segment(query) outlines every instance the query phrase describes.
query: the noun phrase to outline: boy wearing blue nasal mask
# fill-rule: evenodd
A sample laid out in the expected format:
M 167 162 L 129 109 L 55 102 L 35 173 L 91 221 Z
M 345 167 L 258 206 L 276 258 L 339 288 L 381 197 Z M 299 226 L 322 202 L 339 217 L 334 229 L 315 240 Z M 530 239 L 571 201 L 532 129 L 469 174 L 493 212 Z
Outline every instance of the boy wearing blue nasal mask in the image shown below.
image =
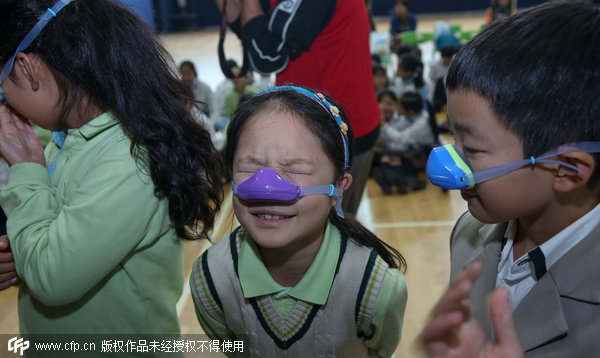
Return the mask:
M 470 210 L 459 219 L 451 235 L 451 277 L 456 280 L 437 305 L 431 322 L 420 336 L 431 356 L 492 357 L 510 346 L 513 353 L 501 356 L 551 357 L 600 357 L 600 346 L 597 342 L 600 329 L 600 285 L 596 284 L 600 273 L 600 195 L 599 191 L 600 113 L 600 11 L 584 1 L 549 2 L 522 12 L 492 25 L 466 45 L 453 61 L 447 77 L 448 116 L 457 143 L 433 150 L 427 166 L 428 176 L 433 183 L 448 189 L 459 189 Z M 487 313 L 486 297 L 492 292 L 491 316 Z M 480 261 L 461 275 L 462 270 L 476 261 Z M 514 328 L 510 322 L 511 307 L 514 312 Z

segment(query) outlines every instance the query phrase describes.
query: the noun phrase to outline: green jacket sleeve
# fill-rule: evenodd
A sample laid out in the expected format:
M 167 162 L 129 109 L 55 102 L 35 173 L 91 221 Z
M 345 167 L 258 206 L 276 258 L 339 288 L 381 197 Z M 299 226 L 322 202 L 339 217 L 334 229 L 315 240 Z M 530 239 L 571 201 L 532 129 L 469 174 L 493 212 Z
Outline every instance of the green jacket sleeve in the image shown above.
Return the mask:
M 11 167 L 9 183 L 0 194 L 0 203 L 8 215 L 7 227 L 18 275 L 24 280 L 30 292 L 42 303 L 49 306 L 63 305 L 76 301 L 108 275 L 128 256 L 144 237 L 157 237 L 161 235 L 146 235 L 152 228 L 151 221 L 156 220 L 168 220 L 153 192 L 154 188 L 150 179 L 141 174 L 129 152 L 128 143 L 118 143 L 114 146 L 125 146 L 125 150 L 112 150 L 96 159 L 86 172 L 54 189 L 50 182 L 47 169 L 39 164 L 29 163 L 16 164 Z
M 371 324 L 371 337 L 365 341 L 366 346 L 375 351 L 379 357 L 391 357 L 396 349 L 400 341 L 402 330 L 404 314 L 407 302 L 407 289 L 405 277 L 396 269 L 388 269 L 385 276 L 378 296 L 376 302 Z

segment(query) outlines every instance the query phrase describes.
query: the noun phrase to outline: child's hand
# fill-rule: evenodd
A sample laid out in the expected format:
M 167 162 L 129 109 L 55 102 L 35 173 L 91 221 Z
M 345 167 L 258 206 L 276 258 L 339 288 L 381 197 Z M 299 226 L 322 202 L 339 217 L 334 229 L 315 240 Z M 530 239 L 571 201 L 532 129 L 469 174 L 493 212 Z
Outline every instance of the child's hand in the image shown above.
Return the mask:
M 475 263 L 463 271 L 455 280 L 435 306 L 431 320 L 421 333 L 419 339 L 429 356 L 434 358 L 449 357 L 475 357 L 494 358 L 498 357 L 515 358 L 525 357 L 517 336 L 509 294 L 505 288 L 496 288 L 492 293 L 490 303 L 491 315 L 496 337 L 496 343 L 489 340 L 480 325 L 473 317 L 469 296 L 474 282 L 480 274 L 482 267 L 481 263 Z
M 42 146 L 34 130 L 29 121 L 14 113 L 6 105 L 0 105 L 0 154 L 7 162 L 10 165 L 23 162 L 31 162 L 38 163 L 45 166 L 45 160 Z
M 15 284 L 19 281 L 16 271 L 15 264 L 12 252 L 10 248 L 10 243 L 7 236 L 4 235 L 0 237 L 0 290 L 3 290 Z

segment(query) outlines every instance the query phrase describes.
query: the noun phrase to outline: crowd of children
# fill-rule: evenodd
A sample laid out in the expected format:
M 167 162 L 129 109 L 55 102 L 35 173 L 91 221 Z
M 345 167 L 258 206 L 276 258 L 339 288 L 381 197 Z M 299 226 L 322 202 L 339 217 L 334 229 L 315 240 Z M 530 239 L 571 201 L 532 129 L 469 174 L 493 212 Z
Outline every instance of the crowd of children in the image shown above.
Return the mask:
M 426 187 L 425 181 L 418 177 L 423 173 L 424 165 L 430 150 L 439 143 L 438 135 L 439 131 L 435 116 L 445 103 L 445 89 L 441 88 L 443 96 L 439 93 L 439 88 L 430 95 L 430 90 L 438 82 L 438 87 L 444 85 L 445 76 L 457 48 L 452 46 L 444 47 L 439 60 L 428 66 L 429 76 L 425 79 L 424 74 L 426 69 L 421 59 L 420 47 L 406 44 L 398 47 L 394 55 L 397 60 L 397 66 L 391 79 L 388 76 L 388 69 L 380 61 L 378 56 L 373 55 L 373 80 L 381 111 L 381 130 L 375 155 L 372 166 L 371 175 L 378 184 L 384 194 L 392 194 L 395 186 L 397 194 L 405 194 L 412 190 L 420 190 Z

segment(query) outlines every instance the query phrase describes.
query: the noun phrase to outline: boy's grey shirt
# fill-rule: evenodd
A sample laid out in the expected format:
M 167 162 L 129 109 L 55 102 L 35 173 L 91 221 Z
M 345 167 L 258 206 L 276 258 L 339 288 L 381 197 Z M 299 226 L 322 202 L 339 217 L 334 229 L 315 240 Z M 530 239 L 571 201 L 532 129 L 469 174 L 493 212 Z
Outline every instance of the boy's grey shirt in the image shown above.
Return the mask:
M 535 357 L 600 357 L 600 226 L 597 226 L 591 233 L 553 265 L 540 279 L 515 310 L 515 322 L 519 338 L 528 358 Z M 483 263 L 483 270 L 471 293 L 474 315 L 489 336 L 491 336 L 491 325 L 487 297 L 495 288 L 498 264 L 500 257 L 503 239 L 508 223 L 496 224 L 485 224 L 480 222 L 467 212 L 457 222 L 451 236 L 450 246 L 451 252 L 451 281 L 466 267 L 478 260 Z

